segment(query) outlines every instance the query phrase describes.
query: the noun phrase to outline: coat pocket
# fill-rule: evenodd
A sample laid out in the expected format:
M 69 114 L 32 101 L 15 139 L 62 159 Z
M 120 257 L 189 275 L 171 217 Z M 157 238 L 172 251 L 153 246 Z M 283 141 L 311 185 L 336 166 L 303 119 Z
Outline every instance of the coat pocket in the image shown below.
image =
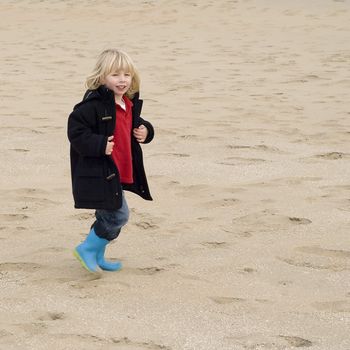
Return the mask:
M 106 180 L 104 175 L 104 171 L 102 162 L 96 161 L 87 158 L 79 162 L 78 166 L 75 173 L 73 186 L 75 199 L 79 201 L 90 202 L 100 202 L 105 200 L 105 192 Z

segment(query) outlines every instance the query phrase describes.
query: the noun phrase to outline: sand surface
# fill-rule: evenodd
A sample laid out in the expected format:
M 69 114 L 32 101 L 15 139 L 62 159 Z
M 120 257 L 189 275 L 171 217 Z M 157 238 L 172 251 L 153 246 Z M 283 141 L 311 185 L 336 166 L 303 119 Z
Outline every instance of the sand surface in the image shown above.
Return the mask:
M 131 350 L 274 350 L 295 349 L 350 350 L 350 302 L 350 109 L 350 2 L 325 0 L 159 1 L 4 1 L 0 3 L 1 148 L 0 195 L 0 350 L 78 349 Z M 93 211 L 74 209 L 71 195 L 68 141 L 66 137 L 67 116 L 83 95 L 85 78 L 90 72 L 100 51 L 110 47 L 122 48 L 131 54 L 141 73 L 144 104 L 143 116 L 155 125 L 156 137 L 153 143 L 144 146 L 145 162 L 154 202 L 146 202 L 132 194 L 127 195 L 132 214 L 128 225 L 107 251 L 107 256 L 122 259 L 125 268 L 120 272 L 92 276 L 82 268 L 72 255 L 72 250 L 85 236 L 93 219 Z

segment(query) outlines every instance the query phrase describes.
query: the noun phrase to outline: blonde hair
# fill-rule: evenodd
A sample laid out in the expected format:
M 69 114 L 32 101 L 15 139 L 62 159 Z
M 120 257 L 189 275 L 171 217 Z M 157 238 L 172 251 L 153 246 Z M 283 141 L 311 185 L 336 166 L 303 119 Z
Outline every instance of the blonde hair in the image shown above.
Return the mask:
M 129 56 L 124 52 L 119 50 L 113 49 L 107 49 L 100 54 L 94 69 L 92 73 L 87 77 L 86 82 L 86 87 L 90 90 L 94 90 L 103 85 L 102 80 L 109 74 L 121 71 L 127 72 L 131 74 L 132 78 L 131 86 L 130 87 L 126 94 L 128 98 L 133 98 L 135 94 L 139 91 L 140 84 L 140 80 L 139 75 L 134 64 Z

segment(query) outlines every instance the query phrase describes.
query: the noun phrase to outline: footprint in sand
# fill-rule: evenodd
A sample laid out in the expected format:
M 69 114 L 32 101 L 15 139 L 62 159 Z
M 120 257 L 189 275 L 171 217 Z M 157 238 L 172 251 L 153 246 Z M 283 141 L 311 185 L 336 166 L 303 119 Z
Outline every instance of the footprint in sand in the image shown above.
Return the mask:
M 58 342 L 62 339 L 69 342 L 71 348 L 79 347 L 80 348 L 92 343 L 97 345 L 95 346 L 101 346 L 106 347 L 113 342 L 111 339 L 93 335 L 88 334 L 60 333 L 54 333 L 56 334 L 51 334 L 51 338 L 57 338 L 57 342 Z
M 350 302 L 346 300 L 337 300 L 337 301 L 317 302 L 312 303 L 311 305 L 316 309 L 320 311 L 339 312 L 350 312 Z
M 201 204 L 201 207 L 210 208 L 216 208 L 229 207 L 233 206 L 239 202 L 239 200 L 235 198 L 224 198 L 218 200 L 208 201 Z
M 304 218 L 290 217 L 274 213 L 268 210 L 264 210 L 258 212 L 249 214 L 244 216 L 233 219 L 237 226 L 240 225 L 244 228 L 248 228 L 253 226 L 258 227 L 260 232 L 273 232 L 277 230 L 282 230 L 286 229 L 291 225 L 303 225 L 310 224 L 311 220 Z
M 184 140 L 195 140 L 202 141 L 202 137 L 198 136 L 200 135 L 186 134 L 188 135 L 181 135 L 177 137 L 180 138 Z
M 70 216 L 71 218 L 84 221 L 87 220 L 94 220 L 95 216 L 94 217 L 94 213 L 78 213 L 80 214 L 75 214 Z
M 241 268 L 240 273 L 249 274 L 254 273 L 259 271 L 253 268 L 247 267 L 246 267 L 242 269 Z
M 214 219 L 210 217 L 197 217 L 196 219 L 203 222 L 209 222 L 214 221 Z
M 239 149 L 256 150 L 266 152 L 276 153 L 281 154 L 285 154 L 281 150 L 276 147 L 264 145 L 265 144 L 259 144 L 261 145 L 256 145 L 252 146 L 248 145 L 227 145 L 228 148 L 233 149 Z
M 277 283 L 280 285 L 285 286 L 289 286 L 293 284 L 293 282 L 289 280 L 282 280 Z
M 125 337 L 117 339 L 118 338 L 112 338 L 112 342 L 115 344 L 119 345 L 124 349 L 125 347 L 128 348 L 135 350 L 142 350 L 146 349 L 153 350 L 173 350 L 169 347 L 164 345 L 158 344 L 152 341 L 144 342 L 139 342 L 133 341 L 126 337 Z
M 3 262 L 5 263 L 0 263 L 0 272 L 34 272 L 42 268 L 42 265 L 34 263 L 26 262 L 19 262 L 15 263 L 7 262 Z
M 312 342 L 306 339 L 300 337 L 292 336 L 288 336 L 280 335 L 279 337 L 287 341 L 288 345 L 292 346 L 293 347 L 299 347 L 297 348 L 304 347 L 310 347 L 314 344 Z
M 312 254 L 325 257 L 335 258 L 350 259 L 350 251 L 344 250 L 340 250 L 326 249 L 316 246 L 303 246 L 305 247 L 301 247 L 295 248 L 295 250 L 301 252 L 309 254 Z
M 31 323 L 15 324 L 16 332 L 17 337 L 21 332 L 22 331 L 26 333 L 26 334 L 30 334 L 31 336 L 36 335 L 40 335 L 47 332 L 48 325 L 44 323 L 40 322 L 31 322 L 33 323 Z
M 25 149 L 18 148 L 14 149 L 8 149 L 11 151 L 22 153 L 30 152 L 29 151 L 29 149 Z
M 30 217 L 24 214 L 0 214 L 0 221 L 3 222 L 5 221 L 10 222 L 16 222 L 25 220 L 29 218 Z
M 347 269 L 338 265 L 334 264 L 323 264 L 306 261 L 300 259 L 292 258 L 287 258 L 277 257 L 277 259 L 288 264 L 296 267 L 300 267 L 309 268 L 317 270 L 321 270 L 342 271 Z
M 46 196 L 44 197 L 49 196 L 49 192 L 39 188 L 18 188 L 18 189 L 6 191 L 6 193 L 10 195 L 13 194 L 19 196 L 35 195 Z
M 277 178 L 273 180 L 270 185 L 275 188 L 276 184 L 281 185 L 301 185 L 310 183 L 315 182 L 321 181 L 324 179 L 321 177 L 286 177 L 282 178 Z
M 298 336 L 282 335 L 275 336 L 271 336 L 260 334 L 250 334 L 245 336 L 239 337 L 227 337 L 227 339 L 233 339 L 235 344 L 242 346 L 245 349 L 257 350 L 260 349 L 283 350 L 291 348 L 289 347 L 297 348 L 310 347 L 314 344 L 309 340 Z
M 47 247 L 38 250 L 31 254 L 36 254 L 51 253 L 55 254 L 55 255 L 60 252 L 64 252 L 67 251 L 67 248 L 59 247 Z
M 222 242 L 213 241 L 209 242 L 202 242 L 201 245 L 212 248 L 223 248 L 228 246 L 227 242 Z
M 286 263 L 293 266 L 310 268 L 318 270 L 345 271 L 350 269 L 350 251 L 343 250 L 339 250 L 325 249 L 320 247 L 314 246 L 305 246 L 303 247 L 298 247 L 293 250 L 298 254 L 296 256 L 289 258 L 283 257 L 277 257 L 277 259 Z
M 9 198 L 14 202 L 24 203 L 26 205 L 21 209 L 28 209 L 28 207 L 33 208 L 39 208 L 53 206 L 61 203 L 50 199 L 51 195 L 50 193 L 44 190 L 36 188 L 18 188 L 20 189 L 8 190 L 4 190 L 0 191 L 0 194 Z
M 164 268 L 154 267 L 146 267 L 144 268 L 138 268 L 132 269 L 136 274 L 141 275 L 147 275 L 149 276 L 154 275 L 160 272 L 165 271 L 165 269 Z
M 133 208 L 131 211 L 136 218 L 135 223 L 131 224 L 136 226 L 140 228 L 146 230 L 158 229 L 159 228 L 158 224 L 164 221 L 165 219 L 161 217 L 156 216 L 146 213 L 140 212 L 137 210 Z
M 109 345 L 113 346 L 113 349 L 151 350 L 172 350 L 171 347 L 166 346 L 152 341 L 148 341 L 142 342 L 132 340 L 127 337 L 117 338 L 106 338 L 89 334 L 81 334 L 61 333 L 57 333 L 50 336 L 54 338 L 57 338 L 57 340 L 64 339 L 69 340 L 70 345 L 76 345 L 80 347 L 85 344 L 87 345 L 94 344 L 101 346 L 108 347 L 109 350 L 108 344 Z
M 320 158 L 328 160 L 335 160 L 342 159 L 346 157 L 347 159 L 349 156 L 349 154 L 347 154 L 340 152 L 331 152 L 324 154 L 316 155 L 317 158 Z
M 232 166 L 244 163 L 250 163 L 248 164 L 255 163 L 259 163 L 268 161 L 268 160 L 261 158 L 244 157 L 240 157 L 236 156 L 238 157 L 228 157 L 222 162 L 218 162 L 215 164 L 227 165 Z
M 12 136 L 13 133 L 16 133 L 21 135 L 36 134 L 42 134 L 44 133 L 38 130 L 25 127 L 12 127 L 8 126 L 10 127 L 2 127 L 2 132 L 4 132 L 6 134 L 7 131 L 7 135 L 5 136 Z
M 14 201 L 25 203 L 25 207 L 22 207 L 22 209 L 26 209 L 31 208 L 29 209 L 46 208 L 59 204 L 59 202 L 51 200 L 44 198 L 39 198 L 28 196 L 22 196 L 24 197 L 16 198 Z
M 41 129 L 45 129 L 49 131 L 52 131 L 61 130 L 64 128 L 61 126 L 40 126 Z
M 224 304 L 238 303 L 245 302 L 246 300 L 242 298 L 232 297 L 211 297 L 209 298 L 217 304 L 223 305 Z
M 43 315 L 38 317 L 38 320 L 41 321 L 52 321 L 61 320 L 66 318 L 66 315 L 62 312 L 48 312 L 44 314 Z
M 302 225 L 311 224 L 312 222 L 311 220 L 304 218 L 293 217 L 289 217 L 289 220 L 294 224 Z
M 158 229 L 159 227 L 159 226 L 151 222 L 145 221 L 139 221 L 141 222 L 137 222 L 132 225 L 134 225 L 144 230 Z

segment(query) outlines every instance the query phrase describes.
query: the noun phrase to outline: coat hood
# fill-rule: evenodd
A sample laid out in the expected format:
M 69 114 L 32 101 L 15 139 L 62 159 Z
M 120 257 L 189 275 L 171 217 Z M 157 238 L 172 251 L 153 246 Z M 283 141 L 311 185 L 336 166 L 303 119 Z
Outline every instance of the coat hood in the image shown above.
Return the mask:
M 75 109 L 84 104 L 93 100 L 97 100 L 104 101 L 113 100 L 113 92 L 104 85 L 100 85 L 97 89 L 91 90 L 87 90 L 83 96 L 83 100 L 73 107 Z M 134 101 L 139 99 L 139 92 L 136 92 L 132 100 L 134 103 Z

